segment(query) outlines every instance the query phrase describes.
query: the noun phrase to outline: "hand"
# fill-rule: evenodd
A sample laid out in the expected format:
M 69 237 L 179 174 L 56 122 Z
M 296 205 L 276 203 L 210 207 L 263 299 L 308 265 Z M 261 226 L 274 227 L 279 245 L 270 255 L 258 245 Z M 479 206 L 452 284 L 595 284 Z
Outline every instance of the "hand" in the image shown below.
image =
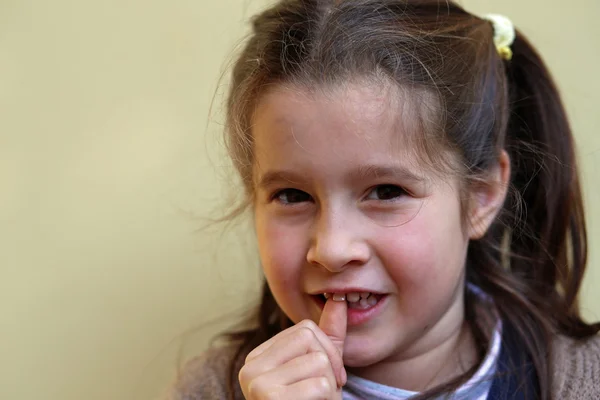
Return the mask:
M 285 330 L 254 349 L 247 357 L 238 377 L 244 395 L 247 400 L 288 399 L 301 400 L 341 400 L 341 388 L 346 382 L 347 377 L 342 360 L 343 349 L 347 326 L 347 305 L 345 301 L 337 302 L 330 299 L 326 302 L 318 327 L 313 321 L 305 320 Z

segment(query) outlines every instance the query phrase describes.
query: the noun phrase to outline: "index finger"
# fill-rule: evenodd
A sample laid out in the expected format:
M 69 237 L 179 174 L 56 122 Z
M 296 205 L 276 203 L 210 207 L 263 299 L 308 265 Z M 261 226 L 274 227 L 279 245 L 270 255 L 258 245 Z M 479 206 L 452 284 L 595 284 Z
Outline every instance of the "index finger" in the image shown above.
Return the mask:
M 330 298 L 326 303 L 323 309 L 319 323 L 319 327 L 329 338 L 338 350 L 340 355 L 343 356 L 343 349 L 346 336 L 347 326 L 347 305 L 346 301 L 335 301 Z
M 336 375 L 340 374 L 341 385 L 344 385 L 346 380 L 346 375 L 343 363 L 343 352 L 347 329 L 347 304 L 345 300 L 341 301 L 335 301 L 331 298 L 327 300 L 327 301 L 323 309 L 319 323 L 319 328 L 324 332 L 335 347 L 339 354 L 339 360 L 341 361 L 341 365 L 333 365 Z M 335 363 L 334 359 L 331 363 Z

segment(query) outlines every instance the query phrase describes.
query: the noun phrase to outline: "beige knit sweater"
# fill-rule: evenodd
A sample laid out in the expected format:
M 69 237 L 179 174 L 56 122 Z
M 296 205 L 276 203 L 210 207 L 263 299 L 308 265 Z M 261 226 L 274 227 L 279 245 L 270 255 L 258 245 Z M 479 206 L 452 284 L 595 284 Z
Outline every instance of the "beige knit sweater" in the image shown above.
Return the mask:
M 600 336 L 583 341 L 578 341 L 562 336 L 558 336 L 553 343 L 554 349 L 553 362 L 551 366 L 553 373 L 552 399 L 557 400 L 600 400 Z M 188 363 L 173 386 L 168 398 L 172 400 L 196 400 L 227 399 L 225 381 L 227 366 L 235 350 L 229 346 L 222 348 L 212 349 Z M 244 399 L 239 387 L 236 390 L 236 399 Z

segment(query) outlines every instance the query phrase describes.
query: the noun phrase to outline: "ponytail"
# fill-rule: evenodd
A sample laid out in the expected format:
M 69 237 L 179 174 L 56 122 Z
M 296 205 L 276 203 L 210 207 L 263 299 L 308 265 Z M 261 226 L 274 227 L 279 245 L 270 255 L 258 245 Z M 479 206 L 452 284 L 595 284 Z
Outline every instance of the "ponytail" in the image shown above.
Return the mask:
M 600 329 L 600 324 L 586 324 L 580 315 L 578 296 L 587 263 L 587 237 L 580 183 L 578 178 L 575 145 L 564 107 L 553 79 L 537 52 L 521 34 L 517 33 L 512 49 L 513 59 L 505 64 L 508 86 L 510 112 L 505 147 L 510 156 L 512 165 L 511 190 L 499 219 L 482 241 L 472 243 L 469 250 L 469 264 L 475 266 L 475 271 L 470 271 L 472 278 L 494 297 L 502 319 L 515 330 L 533 361 L 539 382 L 541 399 L 550 399 L 551 372 L 549 367 L 553 334 L 561 334 L 580 339 L 595 335 Z
M 511 251 L 529 256 L 529 261 L 516 257 L 511 263 L 514 273 L 525 274 L 529 271 L 533 283 L 543 290 L 539 295 L 546 296 L 545 290 L 554 290 L 557 295 L 551 298 L 551 309 L 559 332 L 576 337 L 585 337 L 597 332 L 598 328 L 583 323 L 579 314 L 578 295 L 587 262 L 587 236 L 582 197 L 578 175 L 574 141 L 563 104 L 550 74 L 539 56 L 526 39 L 519 35 L 514 44 L 514 58 L 507 71 L 512 113 L 509 123 L 507 143 L 514 167 L 513 182 L 525 208 L 521 216 L 524 227 L 524 233 L 513 238 Z

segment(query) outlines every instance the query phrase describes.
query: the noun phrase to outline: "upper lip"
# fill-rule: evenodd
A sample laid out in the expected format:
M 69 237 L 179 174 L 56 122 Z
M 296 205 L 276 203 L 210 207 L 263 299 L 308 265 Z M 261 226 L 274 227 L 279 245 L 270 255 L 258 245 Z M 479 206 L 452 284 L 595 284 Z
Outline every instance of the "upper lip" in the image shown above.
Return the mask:
M 317 291 L 310 292 L 311 295 L 320 295 L 324 293 L 342 293 L 344 294 L 356 292 L 359 293 L 364 292 L 368 292 L 374 294 L 383 294 L 383 292 L 366 288 L 354 287 L 341 287 L 343 288 L 338 287 L 336 288 L 331 287 L 327 288 L 324 288 Z

